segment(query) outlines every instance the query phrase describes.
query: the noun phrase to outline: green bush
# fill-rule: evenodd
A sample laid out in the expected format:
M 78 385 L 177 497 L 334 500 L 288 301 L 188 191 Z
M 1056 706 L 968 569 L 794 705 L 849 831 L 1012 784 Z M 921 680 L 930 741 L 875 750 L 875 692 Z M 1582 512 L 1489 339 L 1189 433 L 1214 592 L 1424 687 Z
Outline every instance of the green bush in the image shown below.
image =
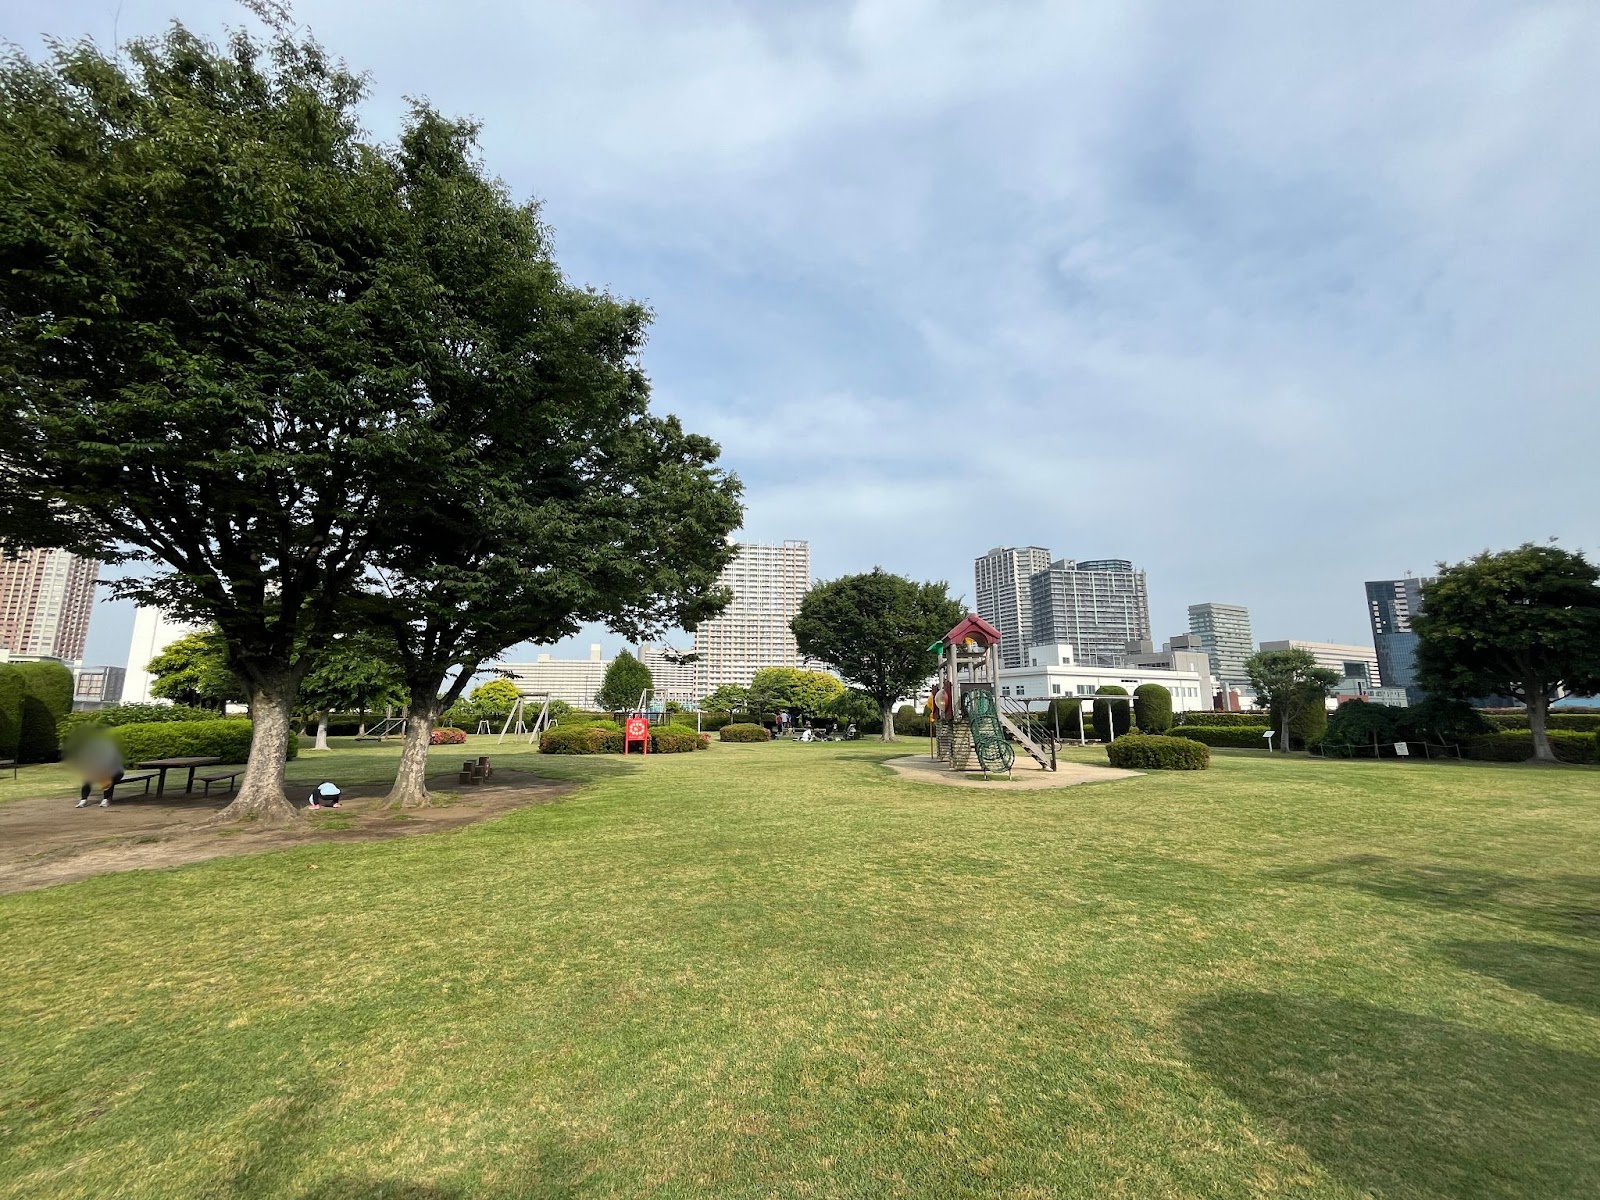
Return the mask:
M 924 711 L 920 711 L 911 705 L 905 704 L 896 709 L 893 714 L 893 727 L 896 735 L 925 737 L 929 735 L 929 715 Z M 858 725 L 858 731 L 864 733 L 881 733 L 881 720 Z
M 1553 710 L 1547 716 L 1547 730 L 1556 730 L 1589 733 L 1600 731 L 1600 714 L 1588 713 L 1570 713 Z M 1498 713 L 1484 714 L 1491 724 L 1502 730 L 1528 730 L 1530 726 L 1528 714 L 1524 711 L 1515 713 Z
M 1272 718 L 1266 711 L 1232 712 L 1201 710 L 1180 713 L 1176 721 L 1179 726 L 1188 725 L 1200 726 L 1209 728 L 1232 727 L 1236 726 L 1263 729 L 1270 727 Z
M 1336 757 L 1350 756 L 1363 747 L 1370 753 L 1376 745 L 1381 750 L 1397 740 L 1405 740 L 1401 732 L 1406 709 L 1359 700 L 1350 700 L 1340 705 L 1328 721 L 1322 745 L 1324 753 Z
M 1483 761 L 1518 762 L 1529 760 L 1533 755 L 1532 733 L 1528 731 L 1505 730 L 1470 738 L 1461 744 L 1462 754 L 1466 757 Z M 1547 735 L 1554 753 L 1559 761 L 1577 764 L 1594 764 L 1600 761 L 1600 736 L 1569 730 L 1551 730 Z
M 68 713 L 58 723 L 58 731 L 64 744 L 70 732 L 81 726 L 92 725 L 111 727 L 132 724 L 220 719 L 221 715 L 215 711 L 185 705 L 151 704 L 140 703 L 112 706 L 93 711 Z
M 1106 746 L 1109 761 L 1114 767 L 1143 770 L 1203 770 L 1208 768 L 1210 760 L 1210 749 L 1201 742 L 1186 738 L 1141 734 L 1131 734 L 1118 738 Z
M 47 704 L 30 690 L 26 690 L 22 699 L 19 728 L 15 758 L 20 763 L 46 763 L 56 761 L 59 757 L 60 744 L 57 729 L 57 719 Z
M 1096 700 L 1093 707 L 1093 720 L 1102 742 L 1109 742 L 1114 737 L 1120 738 L 1130 731 L 1132 720 L 1131 704 Z M 1096 695 L 1117 696 L 1128 696 L 1127 690 L 1117 685 L 1103 685 L 1097 689 Z
M 135 762 L 168 757 L 218 757 L 228 764 L 244 763 L 248 758 L 254 724 L 247 718 L 224 718 L 204 721 L 133 724 L 115 727 L 108 732 L 120 749 L 125 762 L 131 767 Z M 298 738 L 291 733 L 288 744 L 288 758 L 295 759 L 298 753 Z
M 752 723 L 737 723 L 724 726 L 719 732 L 720 739 L 725 742 L 764 742 L 770 740 L 770 734 L 764 726 Z
M 701 730 L 708 732 L 716 732 L 732 722 L 732 715 L 724 711 L 701 711 Z
M 1134 688 L 1134 718 L 1139 730 L 1147 734 L 1163 734 L 1173 726 L 1172 694 L 1164 685 L 1147 683 Z
M 1265 726 L 1244 726 L 1240 725 L 1215 727 L 1180 725 L 1170 730 L 1170 736 L 1191 740 L 1209 746 L 1264 750 L 1268 748 L 1268 741 L 1263 735 Z
M 1093 721 L 1083 722 L 1080 698 L 1057 698 L 1050 701 L 1043 715 L 1044 727 L 1054 735 L 1058 728 L 1062 740 L 1077 740 L 1080 735 L 1091 739 L 1097 737 Z
M 703 748 L 704 744 L 699 734 L 691 728 L 685 729 L 678 727 L 669 726 L 652 729 L 650 737 L 650 748 L 652 753 L 672 753 L 693 752 Z
M 54 721 L 66 716 L 71 710 L 74 687 L 71 671 L 57 662 L 24 662 L 11 664 L 12 668 L 21 675 L 30 691 L 43 703 Z
M 605 732 L 583 724 L 569 724 L 564 722 L 540 734 L 540 753 L 551 754 L 586 754 L 601 753 L 605 738 Z
M 0 758 L 16 760 L 21 729 L 23 702 L 27 695 L 27 688 L 21 676 L 14 673 L 8 664 L 0 664 Z

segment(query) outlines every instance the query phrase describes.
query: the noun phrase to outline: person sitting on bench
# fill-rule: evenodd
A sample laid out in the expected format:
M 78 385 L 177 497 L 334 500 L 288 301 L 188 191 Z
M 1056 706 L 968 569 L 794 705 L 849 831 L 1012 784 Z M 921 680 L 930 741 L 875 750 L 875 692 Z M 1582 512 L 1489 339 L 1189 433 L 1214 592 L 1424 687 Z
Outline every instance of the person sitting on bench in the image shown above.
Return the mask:
M 329 781 L 324 781 L 311 793 L 308 806 L 312 809 L 331 809 L 340 807 L 341 791 L 335 784 Z
M 72 759 L 84 779 L 76 808 L 88 807 L 91 792 L 98 788 L 101 793 L 100 807 L 107 808 L 115 785 L 125 776 L 124 766 L 119 749 L 104 733 L 93 733 L 81 739 L 72 751 Z

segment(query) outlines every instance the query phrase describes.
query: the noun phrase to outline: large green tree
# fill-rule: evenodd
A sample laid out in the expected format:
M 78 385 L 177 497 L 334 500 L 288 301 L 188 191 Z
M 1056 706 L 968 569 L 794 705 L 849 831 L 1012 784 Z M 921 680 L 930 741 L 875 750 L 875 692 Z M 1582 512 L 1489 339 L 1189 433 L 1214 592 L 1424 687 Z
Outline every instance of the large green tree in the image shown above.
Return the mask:
M 700 706 L 703 710 L 736 713 L 745 713 L 750 702 L 750 689 L 729 684 L 722 684 L 702 700 Z
M 1435 579 L 1423 587 L 1423 612 L 1411 624 L 1419 639 L 1415 661 L 1418 682 L 1430 695 L 1464 700 L 1491 694 L 1506 694 L 1526 704 L 1536 761 L 1557 762 L 1547 735 L 1548 706 L 1565 691 L 1589 694 L 1600 692 L 1600 568 L 1580 554 L 1556 546 L 1528 544 L 1500 553 L 1484 552 L 1465 562 L 1441 565 Z
M 742 520 L 738 481 L 717 468 L 717 445 L 649 409 L 650 389 L 639 360 L 649 314 L 641 305 L 571 284 L 562 277 L 535 205 L 516 202 L 481 166 L 473 124 L 449 120 L 419 105 L 412 113 L 397 150 L 411 272 L 422 284 L 429 337 L 420 356 L 419 384 L 427 409 L 408 429 L 408 450 L 429 469 L 393 477 L 380 492 L 401 533 L 374 553 L 375 578 L 362 603 L 365 621 L 391 639 L 409 691 L 406 735 L 390 805 L 427 804 L 426 768 L 431 728 L 485 663 L 519 642 L 553 643 L 592 621 L 636 640 L 714 615 L 727 601 L 718 574 L 734 553 L 726 537 Z M 616 708 L 633 705 L 650 678 L 644 671 L 630 695 L 610 697 Z
M 774 712 L 780 709 L 801 717 L 813 717 L 822 715 L 828 704 L 846 690 L 844 684 L 835 676 L 825 672 L 792 667 L 780 666 L 763 668 L 754 673 L 748 692 L 749 703 L 754 712 Z
M 945 582 L 918 583 L 875 567 L 871 572 L 843 577 L 817 585 L 807 593 L 791 625 L 802 653 L 834 666 L 841 677 L 873 700 L 881 717 L 883 741 L 894 741 L 893 705 L 925 684 L 936 669 L 935 661 L 925 648 L 953 628 L 965 615 L 961 604 L 950 597 Z
M 0 423 L 7 435 L 0 475 L 0 544 L 63 547 L 106 561 L 148 565 L 119 584 L 120 593 L 220 629 L 256 720 L 248 765 L 227 815 L 293 820 L 281 777 L 297 689 L 321 648 L 346 626 L 345 601 L 398 525 L 381 484 L 436 467 L 415 453 L 414 420 L 427 409 L 416 360 L 435 341 L 425 275 L 415 271 L 395 154 L 363 140 L 356 115 L 363 83 L 313 42 L 279 33 L 264 43 L 240 32 L 219 48 L 174 25 L 162 38 L 128 43 L 112 56 L 85 42 L 57 46 L 45 62 L 10 54 L 0 66 Z
M 1339 675 L 1331 669 L 1317 666 L 1313 653 L 1300 649 L 1258 651 L 1245 660 L 1245 670 L 1258 699 L 1270 709 L 1281 740 L 1281 748 L 1286 752 L 1290 749 L 1291 735 L 1298 731 L 1303 742 L 1312 731 L 1306 724 L 1321 714 L 1320 727 L 1326 728 L 1325 703 L 1331 688 L 1339 682 Z

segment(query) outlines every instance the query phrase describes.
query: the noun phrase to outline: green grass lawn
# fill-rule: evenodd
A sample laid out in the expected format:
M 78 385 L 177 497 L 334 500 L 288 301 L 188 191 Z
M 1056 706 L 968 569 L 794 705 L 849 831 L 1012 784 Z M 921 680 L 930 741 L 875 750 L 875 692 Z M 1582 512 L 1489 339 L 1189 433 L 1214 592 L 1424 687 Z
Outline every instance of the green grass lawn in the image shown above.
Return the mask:
M 498 757 L 593 784 L 560 801 L 450 834 L 371 844 L 322 845 L 161 872 L 134 872 L 0 900 L 0 1196 L 17 1197 L 467 1198 L 647 1196 L 1046 1196 L 1567 1197 L 1600 1195 L 1600 770 L 1217 756 L 1209 773 L 1155 775 L 1052 793 L 960 790 L 901 781 L 876 763 L 918 743 L 731 746 L 639 761 Z M 302 758 L 291 776 L 382 779 L 395 746 Z

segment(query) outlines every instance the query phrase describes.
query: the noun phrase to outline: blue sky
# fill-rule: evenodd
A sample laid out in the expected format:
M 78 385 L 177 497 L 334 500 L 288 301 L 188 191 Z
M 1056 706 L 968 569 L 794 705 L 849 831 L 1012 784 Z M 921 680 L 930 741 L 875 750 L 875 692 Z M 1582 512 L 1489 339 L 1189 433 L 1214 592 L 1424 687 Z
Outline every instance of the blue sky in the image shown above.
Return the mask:
M 748 538 L 809 538 L 820 578 L 875 566 L 948 581 L 970 599 L 972 558 L 994 544 L 1044 544 L 1061 556 L 1131 558 L 1147 569 L 1156 637 L 1184 631 L 1187 604 L 1214 599 L 1250 605 L 1257 637 L 1367 641 L 1361 583 L 1535 538 L 1598 547 L 1600 227 L 1591 214 L 1600 177 L 1591 70 L 1600 57 L 1600 8 L 1591 3 L 1097 3 L 544 3 L 502 0 L 357 4 L 301 1 L 295 12 L 331 49 L 371 75 L 370 130 L 390 138 L 407 94 L 482 120 L 486 162 L 520 195 L 540 198 L 569 276 L 649 301 L 658 316 L 645 358 L 659 405 L 716 437 L 748 488 Z M 206 33 L 246 19 L 236 4 L 202 0 L 0 0 L 0 33 L 34 53 L 43 34 L 128 39 L 175 17 Z M 130 622 L 118 605 L 104 605 L 91 630 L 90 660 L 123 662 Z

